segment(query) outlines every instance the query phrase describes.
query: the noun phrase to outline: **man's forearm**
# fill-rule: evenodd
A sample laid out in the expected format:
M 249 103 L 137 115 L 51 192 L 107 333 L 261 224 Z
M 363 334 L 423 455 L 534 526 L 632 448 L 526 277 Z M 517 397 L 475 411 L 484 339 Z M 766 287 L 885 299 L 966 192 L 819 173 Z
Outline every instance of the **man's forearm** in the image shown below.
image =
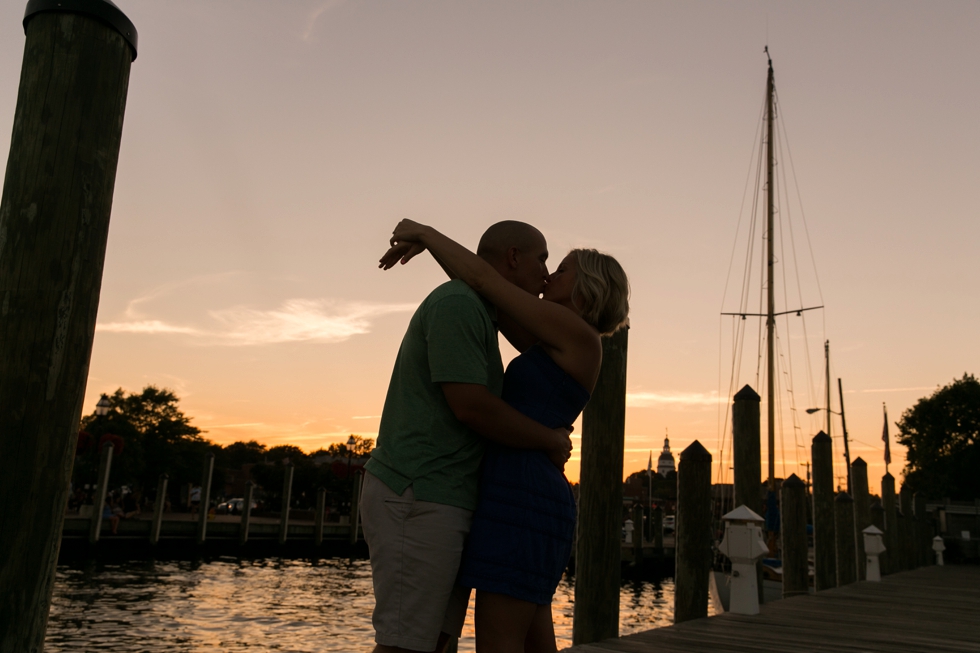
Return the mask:
M 444 390 L 453 412 L 460 421 L 481 435 L 499 444 L 516 448 L 550 451 L 561 447 L 555 431 L 524 415 L 488 391 L 483 386 L 451 385 L 447 388 L 444 384 Z

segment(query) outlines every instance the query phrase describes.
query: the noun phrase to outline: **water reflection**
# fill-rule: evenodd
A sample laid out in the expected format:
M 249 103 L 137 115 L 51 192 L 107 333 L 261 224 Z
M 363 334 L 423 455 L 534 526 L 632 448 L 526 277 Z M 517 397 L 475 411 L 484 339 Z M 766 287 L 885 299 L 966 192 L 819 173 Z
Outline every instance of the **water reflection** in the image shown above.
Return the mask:
M 367 651 L 372 645 L 371 611 L 373 607 L 369 562 L 362 560 L 243 560 L 224 558 L 206 562 L 131 561 L 118 564 L 90 563 L 58 567 L 45 651 L 187 652 L 194 651 Z M 673 583 L 669 579 L 659 583 L 643 582 L 625 583 L 621 589 L 620 632 L 626 634 L 669 624 L 672 617 Z M 571 645 L 574 586 L 564 579 L 558 589 L 553 609 L 560 649 Z M 474 651 L 472 602 L 459 651 Z

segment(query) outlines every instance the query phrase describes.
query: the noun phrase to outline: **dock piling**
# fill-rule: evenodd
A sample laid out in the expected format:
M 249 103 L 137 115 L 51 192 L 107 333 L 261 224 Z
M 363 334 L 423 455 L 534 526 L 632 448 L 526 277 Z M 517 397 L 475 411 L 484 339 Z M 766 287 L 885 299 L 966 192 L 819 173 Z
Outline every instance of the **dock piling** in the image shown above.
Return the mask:
M 169 476 L 165 473 L 159 475 L 158 484 L 154 508 L 154 513 L 149 541 L 154 545 L 159 542 L 163 516 L 166 504 L 166 496 Z
M 782 594 L 783 598 L 807 594 L 809 582 L 808 575 L 807 514 L 806 505 L 806 487 L 803 481 L 793 474 L 783 482 L 780 491 L 780 499 L 782 516 L 781 533 L 782 557 Z
M 664 555 L 663 544 L 663 508 L 659 505 L 654 508 L 652 516 L 653 542 L 655 555 L 660 556 Z
M 834 505 L 834 485 L 832 439 L 825 432 L 821 431 L 812 439 L 811 449 L 812 465 L 812 498 L 814 553 L 814 590 L 819 591 L 836 587 L 836 547 Z
M 294 467 L 290 464 L 284 465 L 284 477 L 282 495 L 282 507 L 280 512 L 279 543 L 283 544 L 287 541 L 288 533 L 288 524 L 291 499 L 291 492 L 294 473 Z
M 103 0 L 70 2 L 28 2 L 22 24 L 25 32 L 22 63 L 0 202 L 0 286 L 3 290 L 0 331 L 0 457 L 5 467 L 0 479 L 0 561 L 0 651 L 41 651 L 44 641 L 93 342 L 128 87 L 137 36 L 135 27 L 117 7 Z M 92 521 L 99 521 L 103 507 L 96 504 Z
M 761 452 L 760 408 L 761 398 L 751 386 L 746 385 L 733 396 L 732 417 L 733 507 L 744 505 L 756 514 L 763 514 L 763 503 L 760 489 L 762 481 Z M 757 563 L 757 584 L 760 604 L 764 601 L 763 586 L 763 571 L 761 561 Z
M 603 359 L 598 380 L 591 399 L 583 412 L 582 425 L 580 487 L 573 624 L 572 645 L 586 644 L 618 636 L 621 570 L 622 482 L 624 446 L 628 328 L 623 328 L 612 335 L 602 339 Z
M 890 574 L 898 571 L 898 534 L 897 515 L 898 511 L 895 490 L 894 478 L 890 473 L 886 473 L 881 479 L 881 494 L 884 511 L 884 541 L 886 550 L 882 557 L 882 574 Z
M 199 511 L 198 535 L 197 540 L 199 544 L 203 544 L 206 540 L 207 529 L 209 514 L 211 482 L 212 483 L 214 462 L 215 457 L 213 453 L 207 453 L 203 465 L 202 474 L 201 497 Z
M 859 457 L 851 463 L 851 481 L 854 504 L 855 526 L 856 533 L 863 533 L 864 529 L 872 525 L 870 506 L 870 499 L 867 470 L 867 463 Z M 857 537 L 858 580 L 866 579 L 866 557 L 864 549 L 864 537 Z
M 255 485 L 250 479 L 245 485 L 244 500 L 239 531 L 239 540 L 240 544 L 244 545 L 248 539 L 254 490 Z
M 675 589 L 674 622 L 678 623 L 707 616 L 709 581 L 712 559 L 711 454 L 696 440 L 681 453 L 678 467 L 677 510 L 675 528 Z
M 114 448 L 112 442 L 106 442 L 103 446 L 100 457 L 96 487 L 93 499 L 93 512 L 90 526 L 89 543 L 96 544 L 100 538 L 104 508 L 107 495 Z
M 837 582 L 838 587 L 851 584 L 857 581 L 856 541 L 856 534 L 854 528 L 853 500 L 846 492 L 840 492 L 835 499 L 835 526 L 836 534 Z

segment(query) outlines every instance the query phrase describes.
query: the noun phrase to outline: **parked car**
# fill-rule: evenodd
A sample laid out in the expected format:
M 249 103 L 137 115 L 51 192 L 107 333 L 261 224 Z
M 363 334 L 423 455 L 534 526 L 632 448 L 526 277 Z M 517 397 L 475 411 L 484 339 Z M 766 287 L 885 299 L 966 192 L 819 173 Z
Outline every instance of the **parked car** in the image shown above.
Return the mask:
M 244 498 L 232 498 L 218 505 L 215 511 L 219 514 L 228 514 L 237 515 L 243 512 L 245 502 Z M 251 507 L 254 510 L 257 506 L 257 502 L 253 500 Z

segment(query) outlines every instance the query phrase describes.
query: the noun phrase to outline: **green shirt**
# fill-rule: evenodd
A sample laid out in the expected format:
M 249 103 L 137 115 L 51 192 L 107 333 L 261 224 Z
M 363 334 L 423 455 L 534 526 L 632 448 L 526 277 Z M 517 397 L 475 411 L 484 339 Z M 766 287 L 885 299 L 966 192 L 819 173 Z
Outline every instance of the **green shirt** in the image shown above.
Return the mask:
M 452 280 L 438 287 L 425 299 L 414 314 L 401 344 L 392 374 L 380 424 L 377 444 L 365 468 L 400 495 L 411 485 L 416 499 L 474 510 L 476 506 L 479 469 L 484 449 L 484 439 L 456 419 L 441 389 L 441 383 L 465 383 L 485 385 L 496 396 L 502 395 L 503 371 L 494 321 L 495 309 L 462 281 Z

